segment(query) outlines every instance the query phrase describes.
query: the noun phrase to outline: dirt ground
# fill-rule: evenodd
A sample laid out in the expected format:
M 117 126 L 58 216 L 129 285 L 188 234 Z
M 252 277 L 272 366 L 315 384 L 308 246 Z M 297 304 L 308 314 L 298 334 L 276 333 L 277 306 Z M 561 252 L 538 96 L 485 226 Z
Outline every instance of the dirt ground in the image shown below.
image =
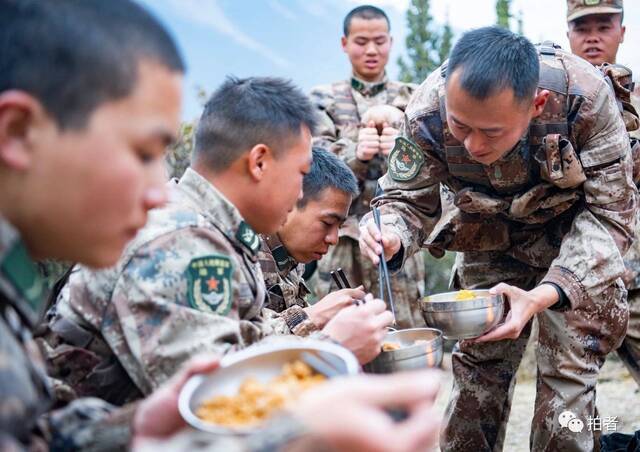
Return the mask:
M 640 429 L 640 390 L 616 355 L 611 354 L 603 368 L 600 375 L 596 402 L 599 412 L 600 419 L 607 417 L 614 417 L 617 421 L 617 432 L 629 433 Z M 526 355 L 518 376 L 510 418 L 507 430 L 504 451 L 509 452 L 528 451 L 530 425 L 533 415 L 533 409 L 535 398 L 535 364 Z M 445 376 L 437 403 L 438 409 L 444 413 L 452 385 L 451 364 L 450 366 L 451 355 L 447 352 L 444 359 Z

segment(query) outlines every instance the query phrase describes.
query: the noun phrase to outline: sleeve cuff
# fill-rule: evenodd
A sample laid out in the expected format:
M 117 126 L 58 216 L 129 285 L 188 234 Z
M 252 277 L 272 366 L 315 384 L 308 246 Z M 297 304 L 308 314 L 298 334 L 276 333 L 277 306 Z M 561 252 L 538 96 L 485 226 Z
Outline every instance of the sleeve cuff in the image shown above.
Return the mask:
M 313 332 L 318 330 L 317 326 L 310 320 L 306 312 L 301 306 L 296 305 L 287 309 L 280 314 L 281 318 L 283 318 L 287 326 L 294 335 L 299 336 L 307 336 Z
M 52 449 L 105 451 L 118 450 L 125 450 L 131 445 L 133 420 L 139 401 L 117 408 L 101 400 L 94 398 L 81 398 L 73 402 L 62 409 L 52 413 L 50 420 L 52 431 Z
M 586 299 L 586 292 L 583 286 L 572 272 L 562 267 L 552 267 L 541 282 L 541 284 L 546 283 L 556 286 L 559 291 L 562 292 L 567 299 L 565 310 L 570 309 L 574 309 Z M 551 306 L 552 309 L 557 310 L 556 305 Z
M 387 266 L 390 272 L 396 272 L 400 270 L 404 261 L 404 245 L 401 245 L 400 249 L 391 259 L 387 261 Z

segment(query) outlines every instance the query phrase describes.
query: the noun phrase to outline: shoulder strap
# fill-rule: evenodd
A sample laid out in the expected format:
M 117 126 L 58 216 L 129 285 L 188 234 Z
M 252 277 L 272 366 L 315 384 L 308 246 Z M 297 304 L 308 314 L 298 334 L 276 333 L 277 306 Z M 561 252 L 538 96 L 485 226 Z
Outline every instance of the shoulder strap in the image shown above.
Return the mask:
M 566 138 L 569 134 L 567 117 L 568 111 L 568 96 L 569 86 L 568 75 L 563 62 L 557 53 L 558 46 L 549 41 L 537 46 L 541 61 L 538 87 L 552 92 L 542 114 L 531 123 L 530 130 L 530 144 L 537 146 L 541 144 L 543 139 L 550 134 L 556 134 Z
M 640 129 L 640 120 L 638 112 L 631 102 L 631 96 L 635 86 L 631 69 L 625 66 L 617 64 L 610 64 L 606 63 L 597 68 L 604 74 L 605 79 L 612 89 L 615 95 L 619 110 L 623 118 L 627 131 L 630 132 Z

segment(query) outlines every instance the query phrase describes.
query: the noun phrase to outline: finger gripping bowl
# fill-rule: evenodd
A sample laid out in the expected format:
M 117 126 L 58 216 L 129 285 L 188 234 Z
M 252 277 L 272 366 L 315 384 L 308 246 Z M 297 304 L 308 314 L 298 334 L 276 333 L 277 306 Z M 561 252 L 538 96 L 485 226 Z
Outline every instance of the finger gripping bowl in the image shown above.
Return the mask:
M 257 345 L 225 356 L 221 361 L 220 368 L 209 374 L 195 375 L 188 380 L 179 394 L 178 407 L 181 415 L 186 422 L 195 429 L 215 434 L 241 436 L 255 433 L 262 428 L 263 424 L 232 428 L 207 422 L 196 415 L 198 408 L 206 401 L 220 395 L 232 396 L 238 393 L 239 388 L 245 379 L 252 377 L 265 384 L 282 373 L 283 365 L 300 359 L 303 353 L 319 354 L 329 360 L 341 375 L 353 375 L 359 373 L 359 363 L 351 352 L 341 346 L 327 342 L 314 340 L 289 340 L 266 345 Z
M 430 328 L 415 328 L 397 331 L 392 331 L 387 334 L 383 342 L 401 345 L 399 349 L 390 351 L 383 351 L 372 361 L 363 366 L 364 372 L 380 374 L 425 368 L 440 367 L 443 357 L 443 346 L 442 333 L 438 330 Z
M 497 325 L 503 318 L 505 306 L 505 298 L 502 294 L 494 295 L 490 294 L 488 290 L 473 290 L 474 298 L 467 300 L 460 300 L 456 298 L 460 292 L 450 292 L 424 297 L 420 302 L 424 319 L 428 326 L 441 330 L 446 339 L 467 339 L 479 337 Z

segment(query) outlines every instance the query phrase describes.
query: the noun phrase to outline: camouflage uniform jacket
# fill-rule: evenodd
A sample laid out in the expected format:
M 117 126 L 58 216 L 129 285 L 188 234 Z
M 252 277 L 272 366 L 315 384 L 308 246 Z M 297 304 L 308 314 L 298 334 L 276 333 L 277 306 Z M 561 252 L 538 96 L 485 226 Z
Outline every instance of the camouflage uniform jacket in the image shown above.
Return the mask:
M 541 71 L 540 87 L 552 91 L 542 116 L 532 121 L 529 131 L 515 148 L 493 164 L 487 166 L 477 163 L 449 131 L 446 119 L 443 70 L 435 70 L 419 88 L 406 110 L 407 123 L 389 158 L 389 171 L 379 182 L 385 193 L 373 202 L 382 209 L 383 221 L 400 234 L 404 252 L 394 257 L 391 267 L 396 268 L 423 245 L 458 251 L 499 252 L 540 270 L 544 274 L 543 282 L 553 283 L 563 289 L 572 307 L 600 294 L 624 273 L 623 257 L 633 238 L 637 203 L 637 191 L 632 179 L 632 166 L 629 139 L 612 93 L 597 70 L 579 58 L 565 52 L 553 50 L 540 53 Z M 452 191 L 452 205 L 443 208 L 440 195 L 441 183 Z
M 302 277 L 304 270 L 304 264 L 300 264 L 291 257 L 277 235 L 261 235 L 261 247 L 258 253 L 258 258 L 263 275 L 268 294 L 268 299 L 266 307 L 278 313 L 283 313 L 289 309 L 298 307 L 303 308 L 309 306 L 306 298 L 310 291 Z M 312 321 L 308 319 L 299 324 L 295 329 L 294 333 L 299 336 L 305 336 L 318 329 Z
M 404 111 L 415 88 L 413 84 L 391 81 L 385 76 L 380 83 L 368 83 L 360 80 L 354 76 L 351 79 L 317 87 L 311 91 L 311 99 L 320 111 L 320 124 L 314 140 L 315 144 L 333 152 L 346 162 L 355 174 L 359 184 L 360 194 L 352 203 L 349 216 L 340 230 L 340 236 L 347 236 L 358 241 L 358 221 L 370 208 L 370 202 L 374 195 L 378 180 L 386 171 L 386 157 L 378 155 L 366 163 L 356 158 L 356 150 L 361 119 L 370 107 L 378 105 L 391 105 Z M 401 124 L 393 124 L 398 129 Z
M 188 169 L 179 181 L 170 181 L 170 202 L 165 206 L 150 212 L 148 223 L 127 247 L 119 263 L 111 269 L 99 271 L 82 268 L 73 274 L 60 295 L 49 325 L 53 328 L 60 317 L 79 325 L 108 345 L 107 352 L 115 355 L 137 388 L 144 394 L 148 394 L 174 374 L 183 363 L 196 353 L 207 352 L 224 353 L 247 346 L 271 334 L 287 334 L 308 317 L 301 308 L 291 308 L 281 315 L 263 308 L 266 296 L 263 278 L 257 259 L 260 239 L 243 220 L 239 212 L 214 186 L 192 169 Z
M 624 279 L 626 288 L 631 290 L 640 289 L 640 238 L 636 233 L 636 238 L 628 252 L 624 256 L 626 271 Z M 632 93 L 631 101 L 637 112 L 640 112 L 640 99 Z M 640 140 L 640 129 L 630 132 L 630 137 L 634 140 Z M 640 227 L 640 220 L 637 220 L 637 227 Z M 635 145 L 640 147 L 640 142 Z M 637 179 L 635 184 L 638 184 Z M 640 215 L 640 210 L 637 214 Z
M 115 450 L 126 446 L 130 439 L 130 423 L 135 406 L 131 406 L 117 410 L 112 406 L 98 399 L 81 399 L 62 409 L 52 411 L 52 390 L 46 375 L 43 359 L 30 332 L 36 317 L 32 307 L 38 306 L 44 288 L 35 264 L 28 256 L 26 249 L 17 231 L 0 215 L 0 450 L 73 450 L 90 447 L 94 450 Z

